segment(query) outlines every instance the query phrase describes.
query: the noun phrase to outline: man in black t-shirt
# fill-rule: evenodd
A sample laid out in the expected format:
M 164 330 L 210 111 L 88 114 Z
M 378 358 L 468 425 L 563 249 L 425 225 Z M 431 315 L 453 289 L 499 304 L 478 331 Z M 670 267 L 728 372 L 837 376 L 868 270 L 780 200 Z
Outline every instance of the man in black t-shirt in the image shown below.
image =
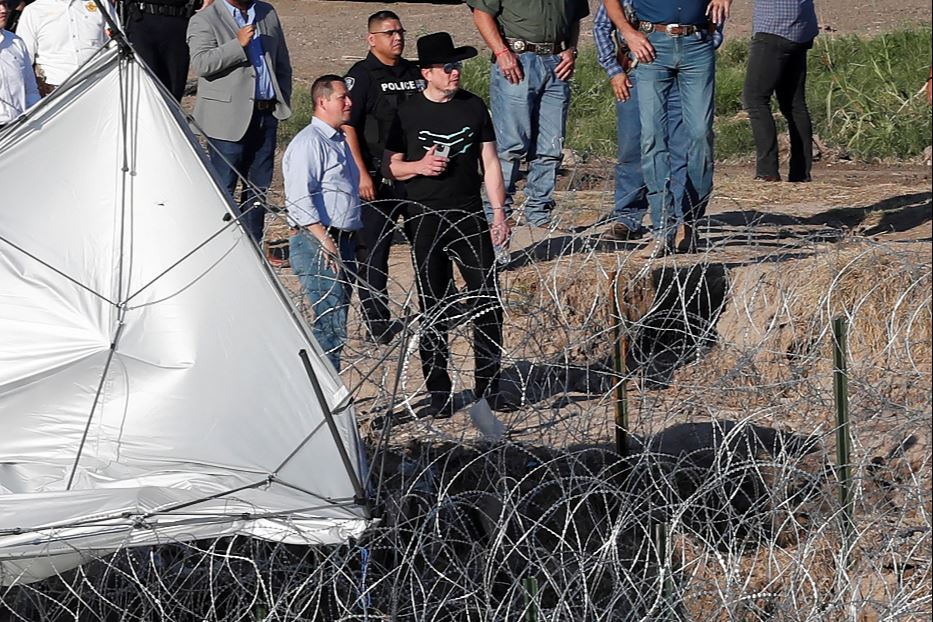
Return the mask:
M 400 103 L 413 94 L 421 91 L 425 84 L 417 64 L 402 58 L 406 35 L 399 18 L 393 11 L 383 10 L 369 16 L 367 41 L 371 49 L 366 58 L 352 66 L 345 78 L 353 105 L 351 119 L 344 129 L 347 141 L 360 172 L 359 192 L 362 203 L 363 228 L 358 237 L 359 294 L 369 334 L 378 343 L 388 344 L 401 328 L 401 322 L 392 321 L 387 299 L 388 261 L 395 224 L 400 215 L 404 218 L 403 194 L 390 181 L 382 178 L 380 170 L 386 135 Z
M 502 309 L 497 294 L 493 245 L 505 244 L 510 233 L 504 210 L 505 190 L 496 149 L 495 135 L 489 114 L 482 99 L 459 88 L 462 61 L 477 54 L 473 47 L 455 47 L 449 34 L 441 31 L 418 39 L 419 65 L 427 86 L 423 92 L 403 102 L 387 137 L 382 172 L 405 186 L 409 202 L 409 219 L 422 315 L 422 331 L 419 343 L 422 368 L 432 402 L 418 412 L 419 417 L 449 418 L 455 409 L 447 366 L 449 355 L 447 332 L 453 309 L 468 309 L 473 319 L 476 398 L 486 397 L 495 410 L 509 410 L 513 408 L 498 391 L 502 337 Z M 494 212 L 492 225 L 487 225 L 479 185 L 483 184 Z M 466 291 L 456 300 L 453 274 L 454 260 L 466 284 Z

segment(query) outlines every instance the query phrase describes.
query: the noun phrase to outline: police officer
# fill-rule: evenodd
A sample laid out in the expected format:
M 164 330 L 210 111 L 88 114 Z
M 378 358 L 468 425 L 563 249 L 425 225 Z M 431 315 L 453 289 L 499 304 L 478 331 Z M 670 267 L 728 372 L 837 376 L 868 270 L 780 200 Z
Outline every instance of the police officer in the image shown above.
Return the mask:
M 144 2 L 128 2 L 124 0 L 123 6 L 124 26 L 126 34 L 134 49 L 176 99 L 180 101 L 184 93 L 189 67 L 189 50 L 186 40 L 186 33 L 189 19 L 196 9 L 202 7 L 202 0 L 148 0 Z M 214 0 L 203 0 L 203 7 L 208 5 Z
M 353 65 L 345 77 L 352 101 L 351 119 L 344 129 L 347 141 L 360 172 L 359 194 L 362 201 L 362 217 L 363 227 L 358 236 L 358 273 L 361 280 L 359 293 L 369 334 L 376 343 L 388 344 L 401 329 L 401 323 L 392 319 L 387 303 L 388 259 L 395 223 L 400 216 L 405 217 L 404 190 L 383 179 L 379 173 L 386 137 L 400 103 L 412 94 L 422 91 L 425 85 L 418 66 L 403 58 L 405 31 L 398 16 L 393 11 L 383 10 L 369 16 L 367 39 L 370 49 L 366 58 Z M 411 240 L 411 232 L 405 231 Z

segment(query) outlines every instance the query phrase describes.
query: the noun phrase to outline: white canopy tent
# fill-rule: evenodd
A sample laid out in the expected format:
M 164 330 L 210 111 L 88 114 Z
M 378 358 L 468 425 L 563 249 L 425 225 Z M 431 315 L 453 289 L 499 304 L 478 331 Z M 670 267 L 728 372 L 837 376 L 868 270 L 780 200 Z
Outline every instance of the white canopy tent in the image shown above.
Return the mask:
M 0 134 L 0 584 L 35 581 L 123 547 L 242 534 L 289 543 L 338 543 L 359 535 L 369 522 L 361 483 L 364 460 L 347 391 L 250 238 L 236 221 L 234 205 L 220 187 L 178 106 L 126 46 L 113 41 L 54 94 Z

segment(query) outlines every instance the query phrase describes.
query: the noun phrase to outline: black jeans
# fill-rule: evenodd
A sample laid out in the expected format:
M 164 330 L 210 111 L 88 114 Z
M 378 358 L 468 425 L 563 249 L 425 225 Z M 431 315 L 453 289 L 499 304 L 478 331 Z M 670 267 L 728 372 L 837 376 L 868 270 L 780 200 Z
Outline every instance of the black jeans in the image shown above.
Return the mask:
M 497 392 L 501 360 L 502 328 L 502 308 L 497 295 L 493 248 L 481 201 L 478 196 L 475 204 L 454 209 L 444 208 L 437 210 L 418 205 L 410 205 L 410 219 L 419 296 L 424 323 L 420 340 L 420 353 L 426 386 L 434 399 L 443 398 L 451 392 L 452 384 L 447 368 L 449 358 L 448 329 L 451 323 L 471 319 L 473 324 L 473 342 L 475 362 L 475 392 L 477 397 Z M 452 272 L 455 261 L 465 282 L 465 291 L 457 294 Z
M 807 69 L 807 53 L 813 42 L 797 43 L 771 33 L 755 33 L 751 42 L 743 93 L 744 104 L 749 117 L 757 151 L 756 176 L 779 177 L 777 134 L 770 103 L 772 94 L 776 95 L 780 110 L 787 122 L 790 139 L 790 156 L 788 181 L 809 181 L 812 163 L 812 124 L 805 97 L 805 88 Z
M 378 186 L 377 200 L 371 203 L 363 203 L 361 217 L 363 226 L 358 235 L 357 258 L 359 279 L 358 294 L 362 305 L 365 321 L 370 331 L 377 336 L 385 330 L 391 318 L 387 295 L 389 254 L 395 232 L 396 223 L 399 217 L 403 217 L 403 229 L 407 238 L 412 239 L 404 198 L 404 188 L 398 185 L 387 185 L 382 182 L 377 174 L 372 177 Z
M 126 23 L 126 34 L 134 49 L 178 102 L 181 101 L 185 89 L 189 65 L 189 50 L 186 40 L 188 18 L 179 16 L 155 15 L 137 10 L 131 13 Z

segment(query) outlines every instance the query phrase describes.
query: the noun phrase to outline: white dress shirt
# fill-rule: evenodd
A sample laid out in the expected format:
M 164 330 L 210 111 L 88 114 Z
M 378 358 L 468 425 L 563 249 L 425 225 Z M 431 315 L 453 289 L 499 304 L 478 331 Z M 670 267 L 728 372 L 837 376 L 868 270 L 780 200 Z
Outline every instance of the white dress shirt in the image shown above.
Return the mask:
M 10 32 L 0 28 L 0 125 L 8 124 L 20 116 L 40 99 L 32 66 L 32 62 L 25 45 L 21 38 Z
M 16 32 L 23 40 L 35 64 L 42 72 L 48 85 L 59 85 L 108 41 L 106 21 L 93 0 L 36 0 L 24 8 Z M 107 1 L 102 3 L 111 16 L 115 15 Z

